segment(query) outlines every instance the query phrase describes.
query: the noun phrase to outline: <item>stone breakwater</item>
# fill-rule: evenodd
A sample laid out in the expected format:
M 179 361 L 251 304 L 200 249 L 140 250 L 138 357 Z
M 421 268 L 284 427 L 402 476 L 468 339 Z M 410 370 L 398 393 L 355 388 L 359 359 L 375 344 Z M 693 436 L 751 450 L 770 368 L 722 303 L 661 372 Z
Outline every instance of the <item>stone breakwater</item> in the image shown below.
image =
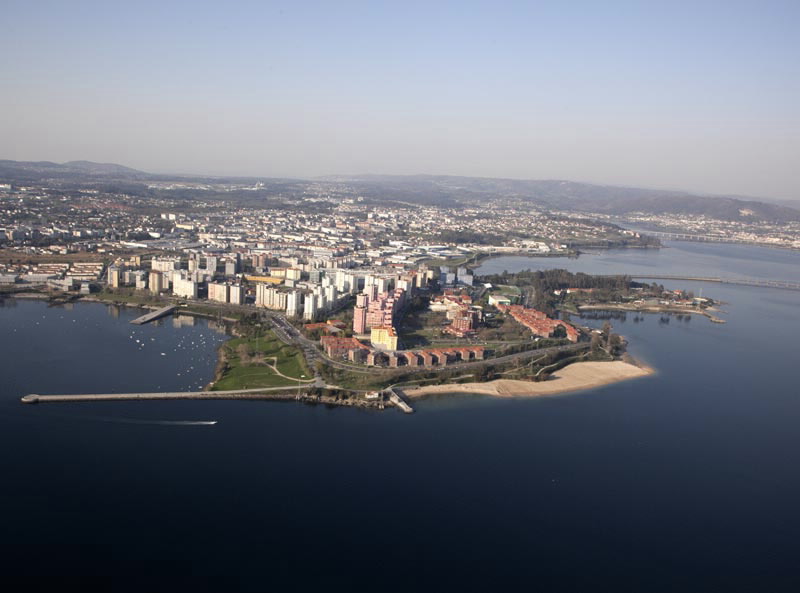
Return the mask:
M 269 391 L 269 389 L 255 389 L 231 391 L 173 392 L 145 393 L 89 394 L 69 394 L 49 395 L 29 394 L 21 398 L 21 402 L 26 404 L 83 402 L 104 401 L 143 401 L 166 400 L 250 400 L 273 401 L 297 401 L 305 403 L 381 409 L 385 406 L 385 402 L 379 401 L 370 401 L 355 397 L 344 398 L 326 395 L 315 395 L 299 392 L 302 388 L 280 388 L 280 391 Z

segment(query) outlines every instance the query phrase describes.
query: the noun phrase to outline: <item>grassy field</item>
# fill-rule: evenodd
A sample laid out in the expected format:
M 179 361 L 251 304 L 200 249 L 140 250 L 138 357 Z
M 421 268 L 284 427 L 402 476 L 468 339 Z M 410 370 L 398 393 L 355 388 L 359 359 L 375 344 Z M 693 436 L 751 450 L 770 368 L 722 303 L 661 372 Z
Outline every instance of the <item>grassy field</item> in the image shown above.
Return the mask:
M 526 328 L 507 315 L 498 315 L 485 322 L 485 325 L 478 330 L 477 334 L 478 340 L 489 342 L 499 342 L 503 343 L 514 342 L 522 342 L 529 341 L 533 334 Z
M 213 390 L 231 390 L 263 387 L 296 386 L 313 378 L 300 351 L 296 348 L 285 344 L 278 340 L 272 331 L 267 331 L 263 336 L 256 338 L 235 338 L 222 345 L 221 362 L 223 366 L 222 375 L 213 386 Z
M 502 295 L 513 296 L 521 296 L 522 291 L 519 287 L 510 285 L 496 285 L 497 292 Z
M 404 348 L 413 348 L 422 347 L 430 345 L 432 341 L 442 337 L 442 327 L 446 322 L 446 314 L 439 312 L 432 312 L 428 310 L 411 311 L 404 317 L 398 329 L 400 339 Z
M 131 289 L 127 289 L 123 291 L 111 292 L 100 292 L 91 294 L 90 296 L 99 300 L 111 303 L 131 303 L 147 305 L 164 305 L 169 303 L 164 299 L 162 299 L 155 295 L 150 295 L 143 291 L 135 291 Z

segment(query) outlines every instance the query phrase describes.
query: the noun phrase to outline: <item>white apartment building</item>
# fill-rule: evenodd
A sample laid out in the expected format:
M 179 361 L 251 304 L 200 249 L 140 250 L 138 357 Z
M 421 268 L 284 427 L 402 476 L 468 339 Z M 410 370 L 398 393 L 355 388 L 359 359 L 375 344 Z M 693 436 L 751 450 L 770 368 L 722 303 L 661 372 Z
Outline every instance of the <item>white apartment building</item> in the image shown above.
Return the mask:
M 173 275 L 173 295 L 185 298 L 197 298 L 198 292 L 198 284 L 195 280 L 177 275 Z
M 219 283 L 208 283 L 208 300 L 225 303 L 229 302 L 230 288 L 229 284 Z
M 300 315 L 301 307 L 301 293 L 298 291 L 293 291 L 288 294 L 287 298 L 286 311 L 287 316 L 292 317 L 296 317 Z
M 303 317 L 305 320 L 314 321 L 318 310 L 317 296 L 313 294 L 305 294 L 304 305 Z

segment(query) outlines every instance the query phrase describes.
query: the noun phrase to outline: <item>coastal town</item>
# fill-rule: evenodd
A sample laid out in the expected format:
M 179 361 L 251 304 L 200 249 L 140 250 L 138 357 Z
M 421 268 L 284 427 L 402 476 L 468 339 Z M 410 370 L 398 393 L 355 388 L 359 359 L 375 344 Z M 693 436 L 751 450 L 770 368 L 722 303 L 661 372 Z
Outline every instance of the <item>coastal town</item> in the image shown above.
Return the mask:
M 511 254 L 541 257 L 574 256 L 584 246 L 657 247 L 657 240 L 606 222 L 498 203 L 479 208 L 429 206 L 418 208 L 375 204 L 344 185 L 319 184 L 270 207 L 254 207 L 245 193 L 263 190 L 260 186 L 224 186 L 236 199 L 186 202 L 169 196 L 172 192 L 221 190 L 220 185 L 154 184 L 152 197 L 91 190 L 64 191 L 42 187 L 0 186 L 3 227 L 0 237 L 0 289 L 4 295 L 38 296 L 59 304 L 80 299 L 202 316 L 227 325 L 237 337 L 220 350 L 220 362 L 209 392 L 225 393 L 256 389 L 288 390 L 289 394 L 380 407 L 404 391 L 421 393 L 437 385 L 485 383 L 491 381 L 541 381 L 573 362 L 620 360 L 625 342 L 608 327 L 598 328 L 571 319 L 597 310 L 661 312 L 670 315 L 710 314 L 714 301 L 657 285 L 637 284 L 627 277 L 606 278 L 567 274 L 479 276 L 475 271 L 486 258 Z

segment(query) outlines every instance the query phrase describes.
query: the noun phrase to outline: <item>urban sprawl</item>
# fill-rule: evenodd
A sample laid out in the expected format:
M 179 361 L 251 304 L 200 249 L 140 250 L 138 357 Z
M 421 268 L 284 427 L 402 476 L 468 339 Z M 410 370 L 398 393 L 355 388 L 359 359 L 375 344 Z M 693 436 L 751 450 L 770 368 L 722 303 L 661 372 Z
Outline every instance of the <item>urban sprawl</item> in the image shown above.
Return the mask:
M 1 243 L 0 285 L 17 290 L 35 286 L 62 294 L 109 295 L 152 295 L 153 302 L 203 303 L 271 312 L 294 323 L 314 338 L 328 360 L 354 365 L 427 368 L 486 358 L 487 338 L 477 334 L 489 318 L 498 315 L 515 321 L 527 340 L 556 338 L 567 344 L 580 341 L 581 329 L 527 305 L 525 292 L 475 281 L 472 270 L 480 257 L 505 254 L 570 255 L 580 246 L 648 245 L 648 238 L 605 222 L 501 200 L 484 205 L 451 207 L 374 204 L 341 184 L 307 184 L 302 195 L 276 200 L 261 208 L 246 200 L 202 199 L 202 183 L 152 183 L 155 196 L 142 196 L 97 189 L 55 189 L 46 187 L 0 186 Z M 410 309 L 419 309 L 421 301 L 435 323 L 435 339 L 405 343 L 397 326 Z M 217 186 L 239 195 L 264 189 L 256 186 Z M 194 191 L 192 200 L 177 198 L 182 191 Z

